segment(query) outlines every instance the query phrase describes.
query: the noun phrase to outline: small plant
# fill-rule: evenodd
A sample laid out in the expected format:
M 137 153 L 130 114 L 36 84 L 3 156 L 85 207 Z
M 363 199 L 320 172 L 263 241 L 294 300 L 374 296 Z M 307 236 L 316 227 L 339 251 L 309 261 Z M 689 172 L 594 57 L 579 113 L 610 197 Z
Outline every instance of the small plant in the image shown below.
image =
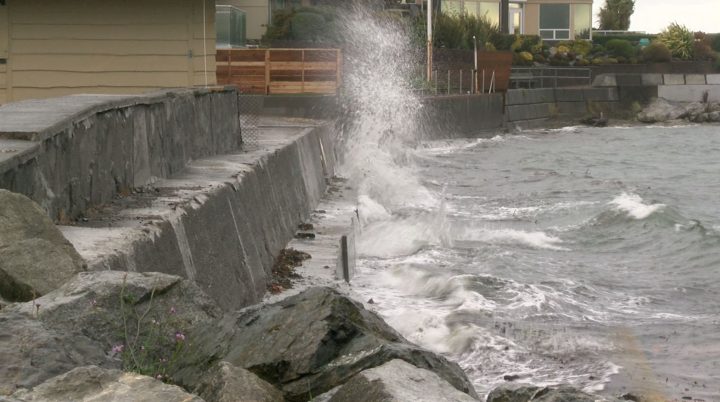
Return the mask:
M 694 35 L 683 25 L 676 23 L 671 23 L 658 37 L 658 41 L 666 45 L 671 52 L 672 56 L 684 60 L 688 60 L 693 57 Z
M 712 42 L 709 36 L 702 32 L 696 32 L 694 35 L 695 40 L 693 46 L 693 56 L 694 60 L 703 61 L 715 61 L 718 56 L 712 48 Z
M 571 48 L 572 52 L 578 55 L 587 56 L 591 51 L 593 46 L 592 43 L 586 40 L 577 40 L 572 43 Z
M 627 60 L 635 56 L 637 52 L 635 48 L 629 41 L 621 39 L 614 39 L 609 41 L 608 41 L 605 47 L 612 57 L 621 58 Z
M 155 288 L 151 293 L 145 309 L 138 309 L 140 302 L 127 290 L 126 275 L 123 281 L 120 296 L 120 309 L 122 317 L 122 342 L 115 345 L 111 348 L 110 354 L 121 358 L 123 365 L 123 370 L 153 377 L 159 380 L 169 382 L 168 375 L 173 369 L 186 346 L 185 324 L 178 318 L 176 308 L 172 307 L 167 311 L 155 311 L 154 304 Z
M 671 61 L 672 57 L 671 53 L 667 46 L 663 42 L 655 41 L 643 49 L 642 53 L 642 57 L 643 61 L 648 62 L 656 63 L 663 62 L 667 62 Z

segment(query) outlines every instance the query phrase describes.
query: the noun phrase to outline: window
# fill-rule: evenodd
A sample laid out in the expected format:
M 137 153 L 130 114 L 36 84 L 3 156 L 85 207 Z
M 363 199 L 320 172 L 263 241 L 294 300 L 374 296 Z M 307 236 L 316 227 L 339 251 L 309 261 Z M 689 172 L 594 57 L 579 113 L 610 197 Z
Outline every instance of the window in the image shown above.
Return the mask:
M 570 39 L 570 4 L 540 4 L 540 27 L 539 31 L 541 38 L 549 40 L 555 40 Z
M 464 8 L 466 13 L 479 17 L 483 17 L 487 18 L 490 22 L 494 24 L 499 25 L 499 3 L 495 2 L 466 0 L 464 2 Z
M 592 8 L 591 4 L 574 4 L 573 18 L 574 32 L 575 39 L 591 39 L 590 35 L 592 27 Z
M 463 9 L 462 4 L 460 0 L 444 0 L 441 2 L 442 12 L 446 14 L 458 15 L 462 14 Z

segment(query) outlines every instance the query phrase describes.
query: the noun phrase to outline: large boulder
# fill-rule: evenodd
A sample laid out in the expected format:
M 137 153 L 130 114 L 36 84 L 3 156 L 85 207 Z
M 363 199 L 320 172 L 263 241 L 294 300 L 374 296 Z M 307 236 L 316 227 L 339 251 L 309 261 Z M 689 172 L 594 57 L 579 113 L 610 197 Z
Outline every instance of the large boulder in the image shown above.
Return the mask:
M 207 402 L 236 402 L 241 394 L 243 402 L 284 402 L 283 394 L 273 386 L 249 371 L 226 362 L 220 362 L 215 368 L 207 372 L 194 392 L 199 395 Z
M 16 400 L 27 402 L 33 402 L 37 401 L 50 402 L 84 401 L 109 402 L 204 402 L 200 397 L 187 393 L 177 386 L 166 384 L 153 378 L 133 373 L 122 372 L 118 370 L 108 370 L 93 366 L 76 368 L 64 374 L 49 380 L 31 390 L 21 390 L 12 395 Z
M 15 313 L 0 312 L 0 395 L 9 395 L 21 388 L 31 388 L 51 378 L 83 365 L 97 365 L 110 368 L 119 368 L 121 363 L 107 355 L 107 350 L 99 343 L 84 336 L 50 328 L 40 320 Z
M 415 366 L 433 371 L 456 389 L 475 397 L 474 388 L 458 365 L 438 355 L 410 343 L 390 327 L 381 318 L 331 288 L 313 288 L 274 304 L 253 307 L 231 315 L 190 333 L 194 343 L 192 349 L 182 356 L 173 379 L 187 389 L 194 389 L 201 374 L 218 361 L 226 361 L 235 366 L 245 368 L 282 390 L 288 401 L 306 400 L 330 390 L 363 370 L 379 366 L 394 359 L 401 359 Z
M 55 289 L 84 269 L 85 263 L 71 244 L 67 241 L 42 209 L 35 203 L 25 196 L 0 189 L 0 296 L 10 301 L 28 301 L 38 296 L 43 295 Z
M 589 394 L 569 386 L 551 387 L 540 387 L 528 385 L 509 384 L 503 385 L 491 391 L 487 398 L 487 402 L 584 402 L 617 401 L 617 399 L 607 399 L 600 396 Z
M 679 119 L 687 115 L 687 108 L 683 105 L 674 104 L 662 98 L 656 98 L 643 110 L 637 116 L 638 120 L 645 123 L 656 123 Z
M 358 373 L 336 391 L 329 400 L 329 402 L 343 402 L 347 401 L 360 402 L 476 402 L 476 399 L 456 389 L 436 374 L 428 370 L 415 367 L 402 360 L 393 360 L 378 367 L 366 370 Z
M 178 332 L 182 333 L 199 324 L 223 316 L 220 308 L 194 283 L 177 276 L 153 272 L 96 271 L 79 273 L 70 281 L 56 290 L 31 302 L 17 303 L 7 307 L 2 311 L 23 314 L 28 317 L 35 317 L 51 328 L 71 333 L 76 333 L 99 342 L 106 347 L 127 343 L 124 338 L 127 330 L 134 336 L 139 329 L 141 339 L 145 333 L 161 327 L 168 333 L 162 334 L 167 338 Z

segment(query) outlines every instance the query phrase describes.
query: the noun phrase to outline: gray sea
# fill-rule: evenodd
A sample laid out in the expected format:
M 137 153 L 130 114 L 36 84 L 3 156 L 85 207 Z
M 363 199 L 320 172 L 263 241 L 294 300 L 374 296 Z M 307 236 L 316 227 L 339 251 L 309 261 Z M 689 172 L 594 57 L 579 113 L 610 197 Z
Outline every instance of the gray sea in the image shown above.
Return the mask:
M 686 399 L 720 401 L 720 126 L 713 126 L 571 128 L 500 135 L 489 139 L 424 142 L 389 157 L 403 169 L 374 167 L 358 201 L 363 230 L 357 246 L 361 256 L 354 288 L 365 298 L 374 300 L 369 305 L 410 340 L 456 360 L 466 371 L 481 395 L 507 381 L 545 385 L 568 383 L 599 394 L 642 393 L 660 400 Z

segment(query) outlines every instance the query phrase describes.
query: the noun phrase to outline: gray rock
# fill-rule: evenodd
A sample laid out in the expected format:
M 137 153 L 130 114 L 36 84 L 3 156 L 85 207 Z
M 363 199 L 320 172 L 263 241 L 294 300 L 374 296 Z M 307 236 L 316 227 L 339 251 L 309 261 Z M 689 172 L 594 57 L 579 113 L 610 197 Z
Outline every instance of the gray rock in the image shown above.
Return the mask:
M 42 401 L 49 402 L 83 401 L 90 402 L 155 402 L 159 401 L 176 402 L 204 402 L 200 397 L 187 393 L 179 387 L 167 384 L 149 377 L 133 373 L 122 372 L 118 370 L 107 370 L 94 366 L 78 367 L 64 374 L 49 380 L 29 391 L 23 390 L 16 392 L 13 397 L 26 402 Z
M 32 302 L 17 303 L 7 307 L 2 311 L 22 314 L 28 317 L 36 317 L 50 328 L 69 333 L 76 333 L 99 342 L 106 348 L 112 345 L 125 343 L 123 322 L 127 322 L 133 336 L 137 329 L 138 315 L 145 315 L 140 324 L 141 336 L 155 326 L 172 320 L 173 326 L 167 326 L 165 337 L 173 337 L 176 331 L 185 331 L 194 326 L 222 315 L 218 306 L 193 283 L 177 276 L 153 272 L 143 273 L 112 271 L 98 271 L 96 272 L 81 272 L 65 285 Z M 121 293 L 125 310 L 121 310 Z
M 720 122 L 720 111 L 716 111 L 708 113 L 708 121 L 713 122 Z
M 652 103 L 639 113 L 637 117 L 639 121 L 646 123 L 653 123 L 664 122 L 670 120 L 679 119 L 687 114 L 686 108 L 681 105 L 675 105 L 662 98 L 658 98 L 650 102 Z
M 25 196 L 0 189 L 0 296 L 10 301 L 28 301 L 55 289 L 84 269 L 85 263 L 73 247 L 63 236 L 46 214 L 38 205 Z
M 283 394 L 276 388 L 270 384 L 264 381 L 251 372 L 242 368 L 237 367 L 227 362 L 220 362 L 214 369 L 205 374 L 202 381 L 194 392 L 201 396 L 206 402 L 236 402 L 241 394 L 243 402 L 280 402 L 284 401 Z
M 378 367 L 360 372 L 338 389 L 336 393 L 328 400 L 332 402 L 343 402 L 347 401 L 360 402 L 420 402 L 424 401 L 431 402 L 473 402 L 477 400 L 467 394 L 457 390 L 436 374 L 428 370 L 418 368 L 402 360 L 393 360 Z
M 80 335 L 72 334 L 65 331 L 57 331 L 47 327 L 42 321 L 14 313 L 10 313 L 3 311 L 0 315 L 0 380 L 0 395 L 9 395 L 20 388 L 31 388 L 48 379 L 64 373 L 78 366 L 89 365 L 96 365 L 112 368 L 120 368 L 120 361 L 112 359 L 106 355 L 106 351 L 99 343 Z
M 343 383 L 359 372 L 398 359 L 434 372 L 457 389 L 475 397 L 475 391 L 459 366 L 440 356 L 411 344 L 373 313 L 366 310 L 359 304 L 329 288 L 313 288 L 275 304 L 251 308 L 226 317 L 189 334 L 194 341 L 193 349 L 182 357 L 173 379 L 187 389 L 194 389 L 201 373 L 210 368 L 214 362 L 224 360 L 236 366 L 245 368 L 282 390 L 286 399 L 292 401 L 306 400 L 323 393 Z
M 487 402 L 586 402 L 595 402 L 602 401 L 613 402 L 618 399 L 607 399 L 600 396 L 589 394 L 568 386 L 552 387 L 539 387 L 527 385 L 509 384 L 495 388 L 487 397 Z

